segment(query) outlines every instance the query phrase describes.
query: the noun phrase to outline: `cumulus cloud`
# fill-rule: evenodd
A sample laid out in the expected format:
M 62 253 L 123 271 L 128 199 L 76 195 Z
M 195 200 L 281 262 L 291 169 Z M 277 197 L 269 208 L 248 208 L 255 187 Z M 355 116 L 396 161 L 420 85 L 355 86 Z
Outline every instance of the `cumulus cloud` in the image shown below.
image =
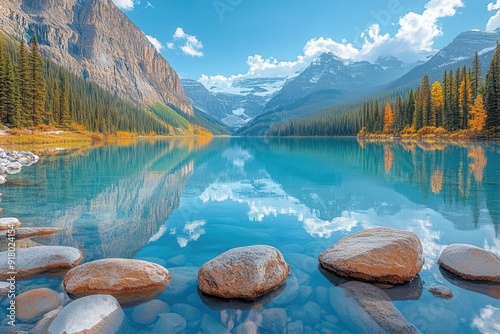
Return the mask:
M 480 315 L 475 317 L 473 320 L 472 327 L 478 329 L 481 333 L 488 334 L 494 334 L 500 332 L 500 323 L 497 321 L 500 316 L 500 309 L 491 305 L 487 305 L 486 307 L 480 310 Z
M 146 35 L 147 39 L 151 42 L 158 52 L 162 52 L 161 51 L 163 48 L 163 46 L 159 40 L 149 35 Z
M 488 21 L 486 27 L 486 31 L 493 31 L 500 27 L 500 0 L 497 0 L 496 3 L 489 3 L 487 7 L 488 11 L 496 11 L 496 12 Z
M 441 18 L 453 16 L 457 13 L 457 9 L 464 6 L 462 0 L 429 0 L 421 14 L 410 12 L 399 18 L 398 25 L 398 31 L 392 36 L 388 33 L 382 34 L 380 24 L 371 24 L 360 36 L 362 44 L 358 47 L 344 39 L 340 42 L 336 41 L 331 38 L 321 37 L 310 39 L 303 48 L 303 54 L 291 61 L 280 61 L 272 57 L 266 58 L 258 54 L 247 57 L 248 72 L 227 77 L 219 75 L 213 76 L 202 75 L 199 81 L 208 88 L 214 87 L 222 90 L 231 86 L 234 81 L 244 78 L 261 77 L 277 77 L 290 78 L 310 64 L 316 57 L 325 52 L 331 52 L 341 58 L 356 61 L 363 60 L 374 61 L 380 56 L 393 55 L 407 62 L 413 62 L 425 58 L 434 52 L 433 45 L 435 38 L 443 34 L 439 21 Z
M 132 0 L 112 0 L 113 2 L 118 8 L 129 11 L 133 9 L 136 3 L 136 1 Z
M 198 40 L 196 36 L 185 33 L 182 28 L 178 27 L 174 33 L 173 37 L 174 41 L 167 44 L 168 49 L 175 49 L 175 45 L 177 44 L 179 49 L 183 52 L 183 54 L 195 57 L 203 57 L 203 51 L 202 53 L 203 46 L 202 42 Z

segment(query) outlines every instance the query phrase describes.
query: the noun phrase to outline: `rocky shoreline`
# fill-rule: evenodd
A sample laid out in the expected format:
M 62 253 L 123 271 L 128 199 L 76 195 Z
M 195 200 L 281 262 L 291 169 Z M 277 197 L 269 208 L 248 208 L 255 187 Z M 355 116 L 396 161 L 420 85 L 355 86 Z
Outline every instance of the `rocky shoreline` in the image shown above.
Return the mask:
M 10 332 L 15 333 L 20 329 L 29 333 L 119 333 L 126 327 L 143 326 L 149 328 L 145 333 L 187 333 L 196 330 L 205 333 L 292 333 L 313 332 L 312 328 L 305 328 L 303 322 L 280 306 L 300 298 L 304 304 L 303 315 L 318 322 L 323 319 L 319 328 L 313 329 L 326 333 L 343 331 L 340 322 L 349 319 L 353 328 L 360 332 L 385 333 L 419 333 L 416 328 L 394 305 L 394 300 L 420 299 L 424 285 L 419 276 L 424 264 L 423 247 L 417 235 L 411 232 L 379 227 L 350 234 L 319 254 L 318 260 L 299 254 L 284 256 L 279 249 L 264 244 L 230 249 L 208 261 L 199 268 L 170 268 L 149 261 L 126 259 L 104 259 L 83 263 L 84 255 L 80 249 L 63 246 L 45 246 L 29 240 L 34 237 L 59 233 L 58 228 L 30 227 L 25 229 L 17 218 L 0 218 L 0 237 L 11 238 L 26 248 L 15 248 L 16 280 L 56 276 L 64 279 L 58 291 L 42 287 L 23 291 L 15 297 L 17 327 L 12 327 Z M 455 286 L 474 286 L 478 281 L 497 286 L 500 281 L 500 257 L 486 250 L 469 245 L 457 244 L 448 246 L 442 251 L 438 262 L 441 269 L 453 278 L 448 280 Z M 212 309 L 221 310 L 222 323 L 192 307 L 189 300 L 177 300 L 171 306 L 158 298 L 184 288 L 185 282 L 196 282 L 199 290 L 199 298 Z M 0 165 L 7 175 L 37 162 L 38 157 L 27 152 L 14 153 L 0 150 Z M 302 270 L 294 272 L 289 263 L 299 263 L 304 272 L 320 271 L 332 284 L 331 288 L 305 287 L 300 285 Z M 0 300 L 3 306 L 8 301 L 10 264 L 8 251 L 0 252 Z M 438 298 L 453 299 L 455 289 L 443 286 L 430 286 L 426 289 Z M 330 304 L 337 315 L 322 314 L 321 306 L 324 302 Z M 248 317 L 239 320 L 237 310 L 249 310 Z M 273 301 L 273 308 L 262 307 Z M 313 292 L 316 296 L 315 302 L 309 299 Z M 235 315 L 225 314 L 235 309 Z M 9 329 L 4 319 L 2 326 Z

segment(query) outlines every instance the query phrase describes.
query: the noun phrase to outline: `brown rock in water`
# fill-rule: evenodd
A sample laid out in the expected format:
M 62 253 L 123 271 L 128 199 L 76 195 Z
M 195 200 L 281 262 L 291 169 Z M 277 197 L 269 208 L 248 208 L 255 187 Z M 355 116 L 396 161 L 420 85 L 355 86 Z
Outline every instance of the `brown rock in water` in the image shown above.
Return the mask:
M 494 282 L 500 282 L 500 257 L 493 253 L 471 245 L 463 244 L 454 244 L 446 247 L 441 254 L 438 260 L 441 267 L 464 279 Z
M 115 95 L 145 106 L 158 102 L 171 106 L 191 116 L 193 111 L 189 100 L 184 92 L 178 75 L 147 38 L 143 32 L 110 0 L 10 0 L 1 2 L 0 15 L 1 29 L 15 37 L 36 34 L 40 45 L 40 50 L 43 55 L 72 72 L 109 90 Z
M 28 227 L 26 228 L 16 228 L 15 231 L 14 237 L 17 239 L 28 238 L 53 234 L 61 230 L 59 229 L 61 228 L 45 227 Z M 10 233 L 9 235 L 5 232 L 7 231 L 1 231 L 0 235 L 10 236 Z
M 16 311 L 16 315 L 20 320 L 27 321 L 33 320 L 52 310 L 56 309 L 59 305 L 58 293 L 48 288 L 40 288 L 38 289 L 30 290 L 20 294 L 15 299 Z
M 62 246 L 41 246 L 22 249 L 17 249 L 16 252 L 15 271 L 17 272 L 16 277 L 17 279 L 26 278 L 41 273 L 57 270 L 73 268 L 81 262 L 83 258 L 82 252 L 75 248 Z M 0 278 L 5 279 L 11 276 L 7 273 L 13 270 L 8 263 L 9 257 L 7 251 L 0 253 Z
M 434 286 L 427 289 L 434 295 L 441 298 L 446 299 L 450 299 L 454 297 L 454 296 L 452 292 L 448 287 L 442 286 Z
M 105 294 L 114 296 L 121 304 L 132 304 L 150 300 L 159 295 L 167 286 L 171 277 L 167 269 L 159 265 L 141 260 L 119 259 L 105 259 L 87 263 L 72 269 L 66 275 L 63 282 L 64 288 L 68 294 L 77 298 L 95 294 Z
M 423 267 L 424 261 L 422 246 L 420 241 L 416 234 L 412 232 L 381 227 L 361 231 L 343 238 L 337 243 L 319 255 L 319 261 L 324 268 L 339 275 L 358 279 L 396 284 L 402 284 L 413 279 Z
M 361 333 L 406 333 L 404 334 L 418 333 L 417 329 L 407 321 L 394 305 L 388 295 L 378 288 L 371 284 L 355 281 L 350 281 L 330 290 L 330 301 L 338 316 L 340 317 Z
M 254 299 L 281 286 L 286 280 L 289 274 L 289 266 L 286 262 L 282 254 L 275 247 L 258 245 L 254 246 L 235 248 L 225 252 L 203 265 L 198 272 L 199 287 L 201 291 L 209 295 L 225 298 Z

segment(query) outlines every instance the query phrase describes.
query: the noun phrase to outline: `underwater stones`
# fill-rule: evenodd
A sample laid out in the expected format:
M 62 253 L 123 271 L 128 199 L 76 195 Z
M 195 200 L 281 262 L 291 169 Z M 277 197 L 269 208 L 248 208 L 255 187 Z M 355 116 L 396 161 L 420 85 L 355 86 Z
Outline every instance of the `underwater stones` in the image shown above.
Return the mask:
M 52 310 L 56 309 L 59 305 L 58 293 L 50 289 L 44 288 L 40 288 L 38 289 L 30 290 L 20 294 L 15 298 L 16 310 L 16 315 L 20 320 L 27 321 L 33 320 Z
M 164 333 L 175 334 L 183 332 L 187 326 L 187 322 L 183 317 L 178 314 L 174 313 L 164 313 L 159 315 L 159 319 L 156 323 L 153 328 L 156 333 Z
M 107 295 L 92 295 L 73 301 L 62 309 L 51 323 L 47 331 L 50 334 L 59 334 L 63 333 L 70 334 L 84 333 L 86 334 L 117 333 L 125 316 L 118 302 L 113 296 Z
M 82 252 L 75 248 L 63 246 L 39 246 L 23 249 L 16 249 L 16 258 L 15 269 L 17 273 L 15 278 L 26 278 L 33 275 L 49 271 L 73 268 L 81 262 L 83 258 Z M 0 278 L 8 278 L 10 270 L 8 261 L 9 259 L 8 252 L 0 252 Z
M 438 260 L 440 266 L 454 274 L 464 279 L 493 282 L 500 282 L 500 257 L 493 253 L 488 251 L 471 245 L 463 244 L 454 244 L 446 247 L 441 254 Z
M 361 333 L 418 333 L 414 326 L 406 321 L 402 314 L 396 309 L 388 295 L 378 288 L 371 284 L 355 281 L 350 281 L 330 290 L 330 301 L 338 316 L 349 321 L 351 326 Z
M 159 265 L 152 263 L 138 260 L 122 259 L 104 259 L 87 263 L 72 269 L 66 275 L 63 282 L 67 294 L 78 298 L 94 294 L 108 294 L 113 296 L 122 304 L 131 304 L 152 299 L 160 294 L 167 286 L 171 277 L 167 269 Z
M 131 316 L 133 321 L 138 324 L 145 325 L 149 325 L 155 322 L 160 314 L 170 312 L 170 308 L 169 305 L 162 301 L 156 299 L 134 307 Z
M 289 267 L 282 255 L 275 247 L 258 245 L 231 249 L 225 252 L 203 265 L 198 272 L 199 287 L 202 292 L 211 295 L 224 298 L 254 299 L 264 294 L 277 288 L 284 283 L 289 274 Z
M 381 227 L 361 231 L 343 238 L 333 246 L 322 252 L 319 256 L 319 261 L 324 268 L 339 275 L 358 279 L 396 284 L 402 284 L 413 279 L 423 267 L 424 261 L 422 246 L 420 241 L 416 234 L 412 232 L 396 230 L 389 228 Z

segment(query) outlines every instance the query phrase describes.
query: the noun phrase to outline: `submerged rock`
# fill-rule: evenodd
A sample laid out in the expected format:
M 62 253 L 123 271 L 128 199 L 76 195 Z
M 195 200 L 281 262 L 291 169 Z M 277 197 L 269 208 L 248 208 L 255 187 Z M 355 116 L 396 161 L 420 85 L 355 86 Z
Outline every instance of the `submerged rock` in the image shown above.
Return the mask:
M 62 246 L 40 246 L 23 249 L 16 249 L 16 258 L 14 270 L 17 272 L 16 277 L 17 279 L 26 278 L 41 273 L 54 270 L 69 269 L 74 267 L 82 261 L 83 257 L 82 252 L 75 248 Z M 7 251 L 0 253 L 0 278 L 10 278 L 9 274 L 12 270 L 8 262 L 9 259 Z
M 284 283 L 289 274 L 289 266 L 285 261 L 282 254 L 274 247 L 258 245 L 260 246 L 254 246 L 235 248 L 225 252 L 203 265 L 198 272 L 199 288 L 204 293 L 223 298 L 254 299 L 264 294 L 277 288 Z
M 56 232 L 60 231 L 60 228 L 46 227 L 30 227 L 26 228 L 17 228 L 15 229 L 15 233 L 14 235 L 16 239 L 28 238 L 40 236 L 44 236 L 56 233 Z M 0 232 L 0 235 L 7 235 L 6 231 L 2 231 L 4 232 Z
M 446 299 L 450 299 L 454 296 L 452 292 L 448 287 L 442 286 L 434 286 L 427 289 L 434 295 L 441 298 Z
M 143 304 L 137 306 L 133 308 L 132 315 L 132 319 L 135 323 L 143 325 L 149 325 L 154 323 L 158 318 L 161 313 L 167 313 L 171 311 L 169 305 L 162 301 L 155 299 Z
M 0 230 L 7 230 L 11 229 L 12 226 L 17 227 L 21 225 L 20 221 L 16 218 L 12 217 L 3 217 L 5 218 L 0 218 Z
M 348 322 L 353 328 L 362 333 L 418 333 L 415 327 L 406 321 L 402 314 L 396 309 L 388 295 L 378 288 L 368 283 L 354 281 L 350 281 L 330 290 L 330 302 L 336 311 L 338 316 Z
M 396 284 L 402 284 L 413 279 L 423 267 L 424 261 L 422 246 L 420 241 L 416 234 L 412 232 L 396 230 L 389 228 L 381 227 L 361 231 L 343 238 L 333 246 L 323 252 L 319 256 L 319 261 L 324 268 L 339 275 L 358 279 Z
M 75 334 L 79 333 L 92 334 L 98 334 L 103 333 L 110 334 L 117 333 L 125 316 L 118 302 L 114 297 L 107 295 L 94 295 L 79 299 L 69 304 L 60 311 L 47 330 L 48 334 Z
M 68 294 L 77 298 L 94 294 L 108 294 L 113 296 L 122 304 L 131 304 L 152 299 L 160 294 L 167 286 L 171 277 L 167 269 L 159 265 L 152 263 L 138 260 L 120 259 L 104 259 L 87 263 L 72 269 L 66 275 L 63 282 L 64 288 Z
M 44 288 L 37 289 L 31 290 L 20 294 L 15 298 L 16 311 L 16 315 L 20 320 L 29 322 L 36 319 L 44 314 L 57 308 L 59 305 L 58 293 L 50 289 Z
M 500 282 L 500 257 L 493 253 L 471 245 L 461 244 L 454 244 L 446 247 L 441 254 L 438 261 L 441 267 L 464 279 L 473 280 L 495 282 Z
M 159 319 L 156 323 L 153 328 L 156 333 L 164 333 L 175 334 L 183 332 L 187 326 L 187 322 L 183 317 L 178 314 L 174 313 L 164 313 L 159 315 Z

